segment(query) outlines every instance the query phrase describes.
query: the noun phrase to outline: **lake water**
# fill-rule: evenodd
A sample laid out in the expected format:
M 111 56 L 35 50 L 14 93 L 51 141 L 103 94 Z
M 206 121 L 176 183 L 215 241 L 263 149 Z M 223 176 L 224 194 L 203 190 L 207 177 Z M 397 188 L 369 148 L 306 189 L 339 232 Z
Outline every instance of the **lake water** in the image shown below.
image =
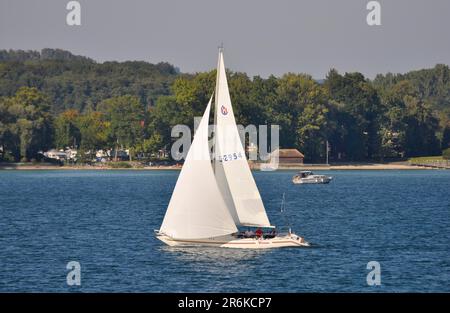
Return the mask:
M 323 171 L 335 178 L 329 185 L 293 185 L 291 181 L 294 171 L 253 172 L 272 224 L 283 225 L 287 216 L 295 231 L 313 244 L 311 248 L 290 248 L 261 251 L 212 248 L 173 248 L 165 246 L 153 236 L 153 230 L 159 228 L 179 172 L 175 171 L 0 171 L 0 291 L 167 292 L 320 292 L 351 291 L 374 292 L 438 291 L 450 292 L 450 171 Z M 77 260 L 81 265 L 81 286 L 66 286 L 66 263 Z M 368 261 L 379 261 L 381 268 L 381 286 L 367 286 L 366 277 L 370 270 L 366 269 Z M 286 216 L 280 215 L 279 207 L 282 192 L 286 193 Z

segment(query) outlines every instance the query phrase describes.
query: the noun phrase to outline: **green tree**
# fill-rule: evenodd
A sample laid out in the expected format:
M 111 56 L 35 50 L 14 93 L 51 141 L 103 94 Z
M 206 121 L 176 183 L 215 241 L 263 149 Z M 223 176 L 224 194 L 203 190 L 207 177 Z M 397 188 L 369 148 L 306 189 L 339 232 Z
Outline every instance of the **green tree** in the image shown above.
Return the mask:
M 443 131 L 441 147 L 442 151 L 443 150 L 450 148 L 450 123 L 446 125 Z
M 307 161 L 313 162 L 325 159 L 327 135 L 327 118 L 328 109 L 322 104 L 308 104 L 303 111 L 299 119 L 297 132 L 299 139 L 301 152 L 303 152 Z
M 194 116 L 201 116 L 214 90 L 214 86 L 216 77 L 216 71 L 209 71 L 211 72 L 200 73 L 193 75 L 185 75 L 176 79 L 172 87 L 172 90 L 175 97 L 175 101 L 182 107 L 186 115 L 191 116 L 191 122 Z
M 193 124 L 191 112 L 184 110 L 184 106 L 179 104 L 176 100 L 175 96 L 167 96 L 159 98 L 154 108 L 151 109 L 150 114 L 149 123 L 147 129 L 147 134 L 158 136 L 161 143 L 160 148 L 165 148 L 169 149 L 172 142 L 171 131 L 172 127 L 178 124 L 189 125 Z
M 111 145 L 115 145 L 117 143 L 122 146 L 131 149 L 142 143 L 144 136 L 145 111 L 138 98 L 134 96 L 127 95 L 108 99 L 99 104 L 99 110 L 105 114 L 105 118 L 110 122 L 109 130 L 110 130 L 109 136 Z
M 148 139 L 144 139 L 142 143 L 138 148 L 141 151 L 150 155 L 155 154 L 161 149 L 163 141 L 162 140 L 162 136 L 158 133 L 154 132 Z
M 3 146 L 11 152 L 15 161 L 23 160 L 24 161 L 37 157 L 37 153 L 42 149 L 46 149 L 50 147 L 52 143 L 52 117 L 49 111 L 49 101 L 47 97 L 41 93 L 35 88 L 21 87 L 13 97 L 2 99 L 0 107 L 2 114 L 0 118 L 0 135 L 2 138 Z
M 277 85 L 277 99 L 274 107 L 272 111 L 274 124 L 280 125 L 280 145 L 286 147 L 299 147 L 300 141 L 298 137 L 300 133 L 297 131 L 301 115 L 306 106 L 326 105 L 326 96 L 319 84 L 313 80 L 311 76 L 303 74 L 295 74 L 289 73 L 280 78 Z M 304 127 L 307 122 L 302 118 L 300 127 Z
M 55 144 L 57 148 L 73 147 L 77 147 L 80 143 L 81 139 L 81 133 L 78 125 L 79 123 L 80 114 L 76 110 L 70 109 L 58 115 L 54 122 L 55 128 Z
M 77 118 L 77 125 L 80 132 L 81 141 L 79 154 L 83 160 L 87 152 L 90 158 L 92 158 L 96 150 L 104 148 L 107 146 L 108 138 L 110 131 L 110 127 L 111 123 L 105 119 L 105 115 L 100 112 L 92 112 L 81 115 Z
M 278 99 L 277 93 L 278 79 L 272 75 L 266 79 L 256 76 L 253 78 L 252 85 L 249 96 L 249 103 L 247 107 L 242 110 L 246 116 L 248 116 L 250 123 L 256 125 L 270 125 L 275 123 L 273 116 L 277 113 L 275 109 Z
M 448 149 L 444 149 L 442 154 L 443 158 L 443 159 L 448 160 L 450 160 L 450 148 L 446 148 Z
M 436 132 L 438 128 L 438 121 L 433 114 L 430 105 L 410 96 L 406 96 L 404 100 L 408 114 L 406 118 L 407 125 L 405 144 L 406 156 L 416 156 L 439 155 L 441 151 L 439 142 L 436 136 Z
M 411 81 L 407 80 L 402 80 L 384 89 L 382 96 L 382 101 L 385 108 L 384 118 L 381 124 L 382 144 L 383 157 L 398 156 L 418 156 L 439 154 L 440 150 L 439 141 L 436 135 L 439 129 L 438 119 L 433 112 L 430 103 L 420 100 L 420 93 Z
M 406 118 L 407 118 L 407 111 L 405 101 L 405 96 L 416 97 L 413 87 L 409 81 L 399 81 L 399 82 L 381 92 L 382 95 L 381 100 L 385 108 L 385 111 L 381 125 L 380 133 L 381 137 L 381 157 L 383 158 L 402 157 L 406 155 L 406 134 L 408 126 Z
M 337 109 L 343 111 L 344 114 L 338 115 L 344 118 L 337 123 L 344 123 L 346 131 L 345 137 L 343 139 L 345 146 L 343 153 L 349 160 L 362 160 L 367 158 L 372 159 L 379 157 L 380 151 L 380 142 L 379 125 L 383 110 L 377 91 L 363 75 L 359 73 L 347 73 L 342 76 L 336 70 L 332 70 L 328 73 L 324 86 L 329 96 L 334 102 L 338 103 Z M 331 143 L 335 146 L 341 146 L 340 143 Z

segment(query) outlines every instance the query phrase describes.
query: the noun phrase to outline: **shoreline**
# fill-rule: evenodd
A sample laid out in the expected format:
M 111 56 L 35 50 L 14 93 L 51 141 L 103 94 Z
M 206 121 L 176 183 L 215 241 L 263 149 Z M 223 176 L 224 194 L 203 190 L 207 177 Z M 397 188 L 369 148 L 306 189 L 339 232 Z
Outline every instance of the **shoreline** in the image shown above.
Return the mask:
M 413 165 L 402 163 L 368 163 L 366 164 L 362 163 L 360 164 L 344 164 L 322 165 L 314 164 L 308 165 L 280 164 L 276 170 L 277 171 L 282 171 L 321 170 L 420 170 L 435 169 L 431 167 Z M 66 166 L 50 165 L 30 164 L 16 165 L 2 164 L 0 167 L 0 172 L 6 170 L 76 170 L 121 170 L 144 171 L 173 170 L 180 170 L 181 166 L 162 166 L 142 167 L 120 168 L 115 168 L 103 166 Z M 260 170 L 259 165 L 255 164 L 250 164 L 251 170 Z
M 350 164 L 328 165 L 330 166 L 322 165 L 312 165 L 296 166 L 292 166 L 280 165 L 278 170 L 300 170 L 298 171 L 305 170 L 422 170 L 431 169 L 433 168 L 423 166 L 419 166 L 406 164 L 392 164 L 386 163 L 388 164 L 376 163 L 369 163 L 367 164 Z

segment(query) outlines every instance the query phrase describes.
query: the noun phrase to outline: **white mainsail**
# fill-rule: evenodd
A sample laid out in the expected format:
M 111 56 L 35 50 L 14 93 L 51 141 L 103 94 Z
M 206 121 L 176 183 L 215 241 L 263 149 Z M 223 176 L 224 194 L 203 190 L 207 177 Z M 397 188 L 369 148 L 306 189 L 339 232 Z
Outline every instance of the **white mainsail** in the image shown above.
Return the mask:
M 211 98 L 195 134 L 193 142 L 189 150 L 185 161 L 179 176 L 161 227 L 159 231 L 175 239 L 199 239 L 215 237 L 231 234 L 237 231 L 235 223 L 223 199 L 215 178 L 211 163 L 208 141 L 208 126 L 211 103 Z
M 222 51 L 220 51 L 218 64 L 215 101 L 215 121 L 216 125 L 215 140 L 215 159 L 214 166 L 217 183 L 229 210 L 236 224 L 237 225 L 250 226 L 271 227 L 259 192 L 247 162 L 246 157 L 236 124 L 230 98 Z

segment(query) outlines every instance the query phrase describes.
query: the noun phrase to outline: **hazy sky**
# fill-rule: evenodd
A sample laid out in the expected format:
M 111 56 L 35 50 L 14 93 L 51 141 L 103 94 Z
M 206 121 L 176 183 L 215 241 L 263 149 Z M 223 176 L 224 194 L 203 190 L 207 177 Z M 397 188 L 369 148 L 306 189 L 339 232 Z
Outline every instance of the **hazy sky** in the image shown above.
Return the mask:
M 331 67 L 342 71 L 359 71 L 371 78 L 377 73 L 400 72 L 433 66 L 437 63 L 450 64 L 450 0 L 381 0 L 381 26 L 368 26 L 366 20 L 368 0 L 146 0 L 79 0 L 81 7 L 81 26 L 67 26 L 66 21 L 66 5 L 70 0 L 0 0 L 0 49 L 25 49 L 60 48 L 101 61 L 110 60 L 144 60 L 154 63 L 166 60 L 186 72 L 210 70 L 216 66 L 217 46 L 224 42 L 226 66 L 235 71 L 243 71 L 251 75 L 280 75 L 286 72 L 306 72 L 317 78 L 323 78 Z

